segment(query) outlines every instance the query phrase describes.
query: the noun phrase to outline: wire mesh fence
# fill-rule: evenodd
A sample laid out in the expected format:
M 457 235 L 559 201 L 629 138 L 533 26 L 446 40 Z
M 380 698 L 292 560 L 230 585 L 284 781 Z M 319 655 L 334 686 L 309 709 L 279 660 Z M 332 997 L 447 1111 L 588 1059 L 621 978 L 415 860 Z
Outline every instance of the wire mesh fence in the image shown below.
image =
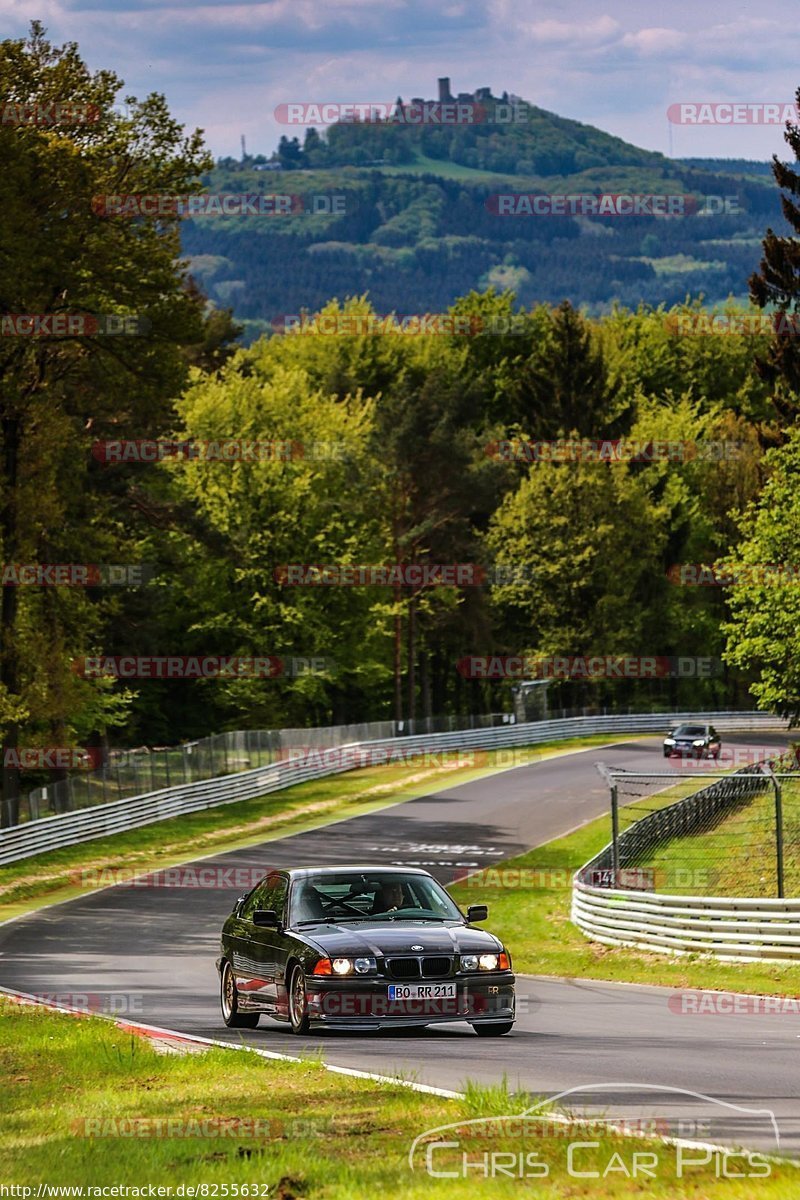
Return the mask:
M 136 749 L 110 752 L 106 763 L 96 770 L 75 772 L 56 782 L 31 790 L 20 802 L 20 823 L 54 814 L 70 812 L 135 796 L 185 783 L 193 783 L 268 765 L 291 758 L 354 743 L 420 734 L 451 732 L 464 729 L 492 728 L 515 723 L 514 713 L 491 713 L 462 716 L 439 716 L 410 721 L 378 721 L 326 727 L 231 731 L 170 747 L 143 747 Z
M 519 722 L 519 713 L 504 712 L 466 715 L 445 715 L 398 721 L 389 720 L 322 727 L 230 731 L 171 747 L 144 747 L 128 750 L 111 750 L 104 765 L 95 770 L 74 772 L 65 778 L 31 790 L 21 798 L 18 823 L 129 798 L 184 783 L 193 783 L 269 765 L 290 757 L 362 742 L 410 736 L 494 728 Z M 662 711 L 652 704 L 611 708 L 594 706 L 548 710 L 549 721 L 586 717 L 632 716 Z
M 800 747 L 793 747 L 783 754 L 749 764 L 698 788 L 698 777 L 710 773 L 704 762 L 690 760 L 679 770 L 635 773 L 609 769 L 612 803 L 612 843 L 584 869 L 583 881 L 594 885 L 688 896 L 746 897 L 800 897 Z

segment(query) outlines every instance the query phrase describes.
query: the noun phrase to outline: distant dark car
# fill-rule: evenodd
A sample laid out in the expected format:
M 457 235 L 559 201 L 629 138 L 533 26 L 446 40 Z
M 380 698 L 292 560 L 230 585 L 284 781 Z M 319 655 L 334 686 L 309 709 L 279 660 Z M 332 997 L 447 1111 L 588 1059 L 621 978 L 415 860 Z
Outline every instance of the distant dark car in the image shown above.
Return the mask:
M 424 870 L 408 868 L 358 866 L 275 871 L 238 902 L 223 926 L 218 966 L 223 1020 L 228 1027 L 255 1028 L 262 1013 L 289 1024 L 295 1034 L 305 1034 L 312 1026 L 358 1029 L 411 1026 L 458 1020 L 469 1022 L 481 1036 L 497 1036 L 510 1032 L 515 1016 L 515 982 L 509 953 L 497 938 L 473 925 L 489 915 L 485 905 L 470 906 L 465 917 L 445 889 Z
M 674 754 L 685 756 L 719 758 L 722 742 L 712 725 L 704 724 L 683 724 L 673 730 L 669 736 L 664 739 L 663 748 L 664 757 L 669 757 Z

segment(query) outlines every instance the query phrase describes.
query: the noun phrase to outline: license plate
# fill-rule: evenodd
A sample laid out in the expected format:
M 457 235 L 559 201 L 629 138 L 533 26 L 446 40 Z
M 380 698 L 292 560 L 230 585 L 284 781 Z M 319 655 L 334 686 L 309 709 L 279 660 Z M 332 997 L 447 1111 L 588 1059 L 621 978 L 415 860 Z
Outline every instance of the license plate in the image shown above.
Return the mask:
M 397 984 L 388 986 L 388 1000 L 429 999 L 456 998 L 456 982 L 429 984 Z

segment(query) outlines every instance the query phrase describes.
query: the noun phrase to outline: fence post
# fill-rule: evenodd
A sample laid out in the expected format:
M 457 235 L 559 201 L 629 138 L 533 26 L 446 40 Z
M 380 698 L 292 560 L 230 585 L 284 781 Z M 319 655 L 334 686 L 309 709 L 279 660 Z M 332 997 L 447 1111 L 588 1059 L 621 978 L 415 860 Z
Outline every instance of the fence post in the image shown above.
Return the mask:
M 619 854 L 618 850 L 619 830 L 618 789 L 615 780 L 606 764 L 598 761 L 595 765 L 599 772 L 606 780 L 609 787 L 610 797 L 610 805 L 612 832 L 612 867 L 614 875 L 614 886 L 616 886 L 619 867 Z
M 785 893 L 784 886 L 784 850 L 783 827 L 782 792 L 780 783 L 770 765 L 764 761 L 762 765 L 762 770 L 769 775 L 774 791 L 775 801 L 776 847 L 777 889 L 777 898 L 784 898 Z

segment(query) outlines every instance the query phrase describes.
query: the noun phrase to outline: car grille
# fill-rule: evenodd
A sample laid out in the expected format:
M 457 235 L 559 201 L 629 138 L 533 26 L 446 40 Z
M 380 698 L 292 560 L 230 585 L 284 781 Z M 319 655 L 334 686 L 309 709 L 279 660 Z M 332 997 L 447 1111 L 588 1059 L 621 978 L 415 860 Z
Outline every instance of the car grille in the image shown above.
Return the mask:
M 400 979 L 438 978 L 449 976 L 452 972 L 453 958 L 446 956 L 430 956 L 432 957 L 394 958 L 386 960 L 386 971 L 391 978 Z
M 427 957 L 422 959 L 422 976 L 427 978 L 448 975 L 451 973 L 452 958 L 442 956 L 440 957 Z

